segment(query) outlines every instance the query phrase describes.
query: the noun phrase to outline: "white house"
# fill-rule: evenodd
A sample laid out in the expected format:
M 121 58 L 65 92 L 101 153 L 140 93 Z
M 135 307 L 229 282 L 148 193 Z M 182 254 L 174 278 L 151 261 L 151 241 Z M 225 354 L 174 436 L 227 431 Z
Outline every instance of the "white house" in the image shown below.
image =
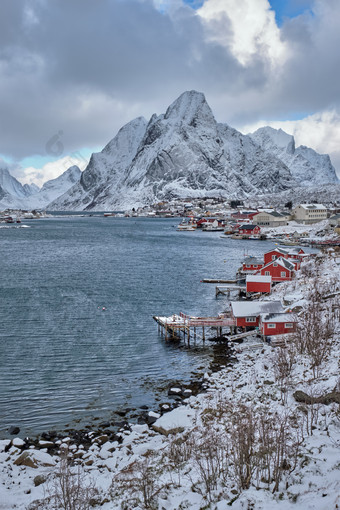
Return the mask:
M 253 219 L 253 223 L 254 223 L 260 226 L 266 226 L 271 227 L 284 226 L 288 225 L 288 217 L 279 213 L 275 211 L 261 211 L 254 215 Z
M 327 219 L 327 208 L 322 204 L 300 204 L 293 209 L 293 214 L 295 221 L 306 224 L 310 224 L 318 222 Z

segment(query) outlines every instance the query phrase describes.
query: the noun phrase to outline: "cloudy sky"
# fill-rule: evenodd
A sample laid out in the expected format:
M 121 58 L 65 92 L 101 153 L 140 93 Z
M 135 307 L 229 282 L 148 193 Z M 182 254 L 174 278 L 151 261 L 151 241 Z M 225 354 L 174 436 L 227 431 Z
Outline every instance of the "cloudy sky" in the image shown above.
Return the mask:
M 71 165 L 78 163 L 83 169 L 91 152 L 101 150 L 123 124 L 142 114 L 148 119 L 153 113 L 162 113 L 183 91 L 193 89 L 204 92 L 217 120 L 227 123 L 243 132 L 248 132 L 266 124 L 282 128 L 296 137 L 297 144 L 308 145 L 320 152 L 329 153 L 340 176 L 340 0 L 2 0 L 0 23 L 0 158 L 21 181 L 41 183 L 60 174 Z

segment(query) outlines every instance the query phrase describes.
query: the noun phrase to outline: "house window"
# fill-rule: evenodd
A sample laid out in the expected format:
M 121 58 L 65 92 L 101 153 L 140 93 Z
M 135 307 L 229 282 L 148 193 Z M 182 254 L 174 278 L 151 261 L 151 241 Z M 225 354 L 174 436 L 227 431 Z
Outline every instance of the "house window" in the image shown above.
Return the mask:
M 278 265 L 275 261 L 273 264 L 274 267 L 277 267 Z
M 253 265 L 254 268 L 257 268 L 259 266 L 257 265 Z
M 265 271 L 265 275 L 268 276 L 270 276 L 270 272 L 269 271 Z
M 285 323 L 285 328 L 289 329 L 287 328 L 293 328 L 293 323 Z
M 256 322 L 256 317 L 246 317 L 246 322 Z
M 281 273 L 281 277 L 286 277 L 286 274 L 283 270 Z
M 270 323 L 268 323 L 267 326 L 269 329 L 273 329 L 276 328 L 276 324 Z
M 277 256 L 276 255 L 272 255 L 272 260 L 276 260 Z

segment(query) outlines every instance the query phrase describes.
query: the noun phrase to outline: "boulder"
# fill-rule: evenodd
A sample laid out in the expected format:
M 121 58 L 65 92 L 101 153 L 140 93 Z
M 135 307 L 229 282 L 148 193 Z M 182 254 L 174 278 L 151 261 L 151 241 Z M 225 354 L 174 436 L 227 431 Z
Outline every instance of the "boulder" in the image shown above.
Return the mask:
M 302 403 L 311 405 L 316 403 L 323 404 L 327 405 L 331 403 L 336 403 L 340 404 L 340 392 L 334 391 L 318 397 L 313 397 L 298 389 L 293 395 L 296 401 Z
M 179 407 L 170 412 L 167 413 L 160 417 L 152 426 L 155 431 L 167 436 L 170 434 L 175 434 L 183 431 L 187 428 L 193 426 L 194 422 L 195 415 L 195 411 L 192 409 L 188 409 L 185 407 Z
M 21 439 L 17 437 L 12 440 L 12 445 L 16 447 L 17 448 L 22 448 L 24 447 L 26 443 Z
M 20 428 L 16 426 L 11 426 L 8 430 L 8 431 L 10 435 L 15 435 L 19 434 L 20 430 Z
M 35 486 L 37 487 L 38 486 L 45 482 L 47 478 L 45 476 L 41 475 L 37 475 L 34 479 L 33 481 Z
M 25 466 L 35 468 L 39 467 L 37 466 L 51 467 L 56 465 L 56 463 L 52 457 L 52 456 L 45 452 L 38 450 L 27 450 L 22 453 L 19 456 L 14 462 L 15 465 L 21 466 Z

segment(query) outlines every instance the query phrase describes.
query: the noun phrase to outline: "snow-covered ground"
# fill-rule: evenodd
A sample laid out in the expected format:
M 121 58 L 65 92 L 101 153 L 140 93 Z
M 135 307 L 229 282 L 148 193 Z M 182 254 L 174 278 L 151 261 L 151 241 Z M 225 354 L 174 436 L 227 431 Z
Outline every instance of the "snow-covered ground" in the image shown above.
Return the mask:
M 90 432 L 88 436 L 90 447 L 75 444 L 68 438 L 59 441 L 58 448 L 69 456 L 71 468 L 56 454 L 49 454 L 53 441 L 25 450 L 23 462 L 30 458 L 33 467 L 15 464 L 26 445 L 19 438 L 0 441 L 0 510 L 27 509 L 32 501 L 54 496 L 62 496 L 61 487 L 68 486 L 68 493 L 79 494 L 78 487 L 82 489 L 83 501 L 72 508 L 87 509 L 86 502 L 92 497 L 91 507 L 105 510 L 152 508 L 170 510 L 208 508 L 222 510 L 230 506 L 235 509 L 273 510 L 306 509 L 328 510 L 340 508 L 340 455 L 339 302 L 340 280 L 339 254 L 332 252 L 305 263 L 294 281 L 278 284 L 269 299 L 281 299 L 297 310 L 302 321 L 301 309 L 317 303 L 317 313 L 307 317 L 306 327 L 324 321 L 322 332 L 328 325 L 332 335 L 329 351 L 320 365 L 313 367 L 312 357 L 305 352 L 300 355 L 298 341 L 290 342 L 286 348 L 273 348 L 265 343 L 257 349 L 244 348 L 237 353 L 238 362 L 227 366 L 219 372 L 204 375 L 207 391 L 185 401 L 184 405 L 158 418 L 151 428 L 146 425 L 133 425 L 130 430 L 121 430 L 119 442 Z M 334 402 L 309 404 L 296 400 L 298 390 L 312 397 L 331 395 Z M 59 508 L 52 499 L 44 505 L 33 505 L 29 508 Z M 80 471 L 72 476 L 76 465 Z

